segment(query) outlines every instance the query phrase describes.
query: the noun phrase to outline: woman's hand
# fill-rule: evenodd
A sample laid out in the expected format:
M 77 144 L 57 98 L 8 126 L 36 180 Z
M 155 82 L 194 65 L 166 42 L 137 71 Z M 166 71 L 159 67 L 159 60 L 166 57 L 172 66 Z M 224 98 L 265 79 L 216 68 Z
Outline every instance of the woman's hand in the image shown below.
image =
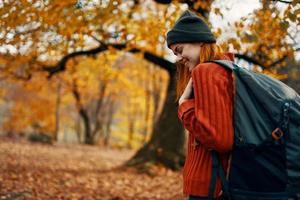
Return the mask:
M 193 93 L 192 79 L 191 77 L 182 95 L 179 100 L 179 105 L 186 100 L 190 99 L 191 98 Z

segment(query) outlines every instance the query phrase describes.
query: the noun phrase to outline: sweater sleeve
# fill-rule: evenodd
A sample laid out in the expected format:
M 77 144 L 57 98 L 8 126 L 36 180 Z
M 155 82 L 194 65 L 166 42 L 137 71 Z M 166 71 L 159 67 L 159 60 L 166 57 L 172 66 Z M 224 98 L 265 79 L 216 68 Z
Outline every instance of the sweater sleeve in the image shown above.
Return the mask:
M 213 149 L 219 152 L 226 152 L 232 150 L 233 140 L 233 128 L 232 117 L 233 95 L 233 84 L 231 76 L 231 72 L 213 63 L 207 63 L 203 64 L 200 64 L 194 68 L 192 72 L 193 86 L 195 98 L 184 101 L 178 108 L 178 117 L 183 123 L 184 127 L 188 130 L 190 134 L 193 134 L 198 141 L 208 149 Z

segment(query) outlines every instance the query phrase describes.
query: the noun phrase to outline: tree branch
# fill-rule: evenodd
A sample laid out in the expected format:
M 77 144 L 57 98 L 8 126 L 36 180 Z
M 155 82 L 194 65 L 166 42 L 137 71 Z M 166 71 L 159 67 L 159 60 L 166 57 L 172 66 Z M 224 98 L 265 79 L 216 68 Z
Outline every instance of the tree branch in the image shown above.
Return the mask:
M 64 71 L 65 70 L 65 66 L 68 60 L 74 57 L 80 56 L 83 55 L 93 55 L 97 53 L 101 52 L 105 50 L 107 50 L 107 46 L 103 45 L 100 45 L 100 46 L 94 49 L 89 50 L 85 51 L 79 51 L 71 53 L 63 57 L 56 66 L 44 66 L 43 69 L 44 70 L 48 72 L 49 72 L 49 77 L 50 77 L 54 74 L 60 71 Z
M 289 4 L 290 4 L 294 1 L 290 1 L 280 0 L 272 0 L 272 1 L 284 3 Z
M 251 57 L 244 54 L 235 54 L 235 58 L 236 57 L 240 59 L 242 59 L 250 63 L 258 65 L 264 69 L 266 68 L 263 64 Z
M 276 61 L 269 65 L 267 66 L 270 67 L 274 66 L 284 61 L 288 56 L 289 55 L 286 55 Z M 294 51 L 296 52 L 300 50 L 300 46 L 298 49 L 297 47 Z
M 156 2 L 162 4 L 170 4 L 172 0 L 153 0 Z
M 288 56 L 286 55 L 276 61 L 272 63 L 269 65 L 267 66 L 270 67 L 274 66 L 284 61 Z
M 106 50 L 108 50 L 108 47 L 111 46 L 116 49 L 121 50 L 126 48 L 126 44 L 106 44 L 100 41 L 99 40 L 100 46 L 98 47 L 90 50 L 73 52 L 65 56 L 60 60 L 56 66 L 44 66 L 43 69 L 44 70 L 50 73 L 49 74 L 48 78 L 51 78 L 54 74 L 65 70 L 65 66 L 68 60 L 75 57 L 85 55 L 89 56 L 90 55 L 95 55 Z M 171 74 L 173 74 L 174 73 L 176 68 L 174 63 L 172 63 L 169 61 L 150 52 L 144 50 L 143 54 L 145 59 L 157 65 L 166 70 Z M 140 51 L 142 50 L 135 48 L 133 48 L 129 50 L 129 52 L 134 53 L 142 52 Z

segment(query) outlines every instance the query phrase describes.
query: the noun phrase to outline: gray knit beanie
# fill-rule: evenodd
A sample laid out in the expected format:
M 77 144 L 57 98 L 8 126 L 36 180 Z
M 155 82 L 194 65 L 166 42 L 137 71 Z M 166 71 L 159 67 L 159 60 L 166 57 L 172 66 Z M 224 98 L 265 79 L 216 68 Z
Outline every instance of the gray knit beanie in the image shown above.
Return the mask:
M 215 43 L 216 41 L 210 29 L 203 19 L 202 19 L 195 14 L 188 10 L 185 10 L 176 22 L 174 26 L 167 34 L 167 45 L 170 49 L 170 45 L 175 43 L 194 42 L 198 42 Z

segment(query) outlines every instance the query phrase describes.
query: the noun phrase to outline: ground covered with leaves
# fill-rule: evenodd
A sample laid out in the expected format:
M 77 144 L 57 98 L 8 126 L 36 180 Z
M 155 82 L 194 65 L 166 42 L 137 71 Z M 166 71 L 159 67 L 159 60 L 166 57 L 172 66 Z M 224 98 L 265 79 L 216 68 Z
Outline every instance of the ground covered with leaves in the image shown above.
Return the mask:
M 82 199 L 80 200 L 95 199 L 102 200 L 149 199 L 153 200 L 182 199 L 182 181 L 181 172 L 174 172 L 158 167 L 154 174 L 151 175 L 142 173 L 131 168 L 120 167 L 123 163 L 133 155 L 135 151 L 111 149 L 85 145 L 72 145 L 60 144 L 48 145 L 36 143 L 31 143 L 24 140 L 15 140 L 0 138 L 0 199 L 40 199 L 44 200 L 49 199 Z

